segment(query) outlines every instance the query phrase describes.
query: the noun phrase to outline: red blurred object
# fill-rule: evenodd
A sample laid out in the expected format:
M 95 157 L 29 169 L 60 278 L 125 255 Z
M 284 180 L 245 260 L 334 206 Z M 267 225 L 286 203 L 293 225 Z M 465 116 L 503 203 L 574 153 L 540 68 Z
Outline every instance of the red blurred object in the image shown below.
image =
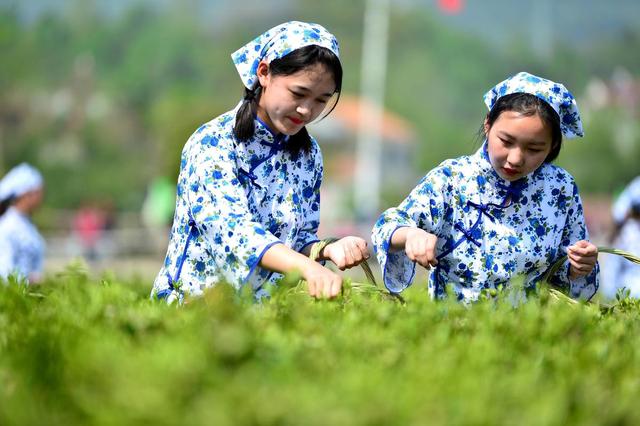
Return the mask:
M 440 10 L 448 14 L 457 14 L 461 12 L 464 7 L 464 0 L 438 0 L 437 3 Z

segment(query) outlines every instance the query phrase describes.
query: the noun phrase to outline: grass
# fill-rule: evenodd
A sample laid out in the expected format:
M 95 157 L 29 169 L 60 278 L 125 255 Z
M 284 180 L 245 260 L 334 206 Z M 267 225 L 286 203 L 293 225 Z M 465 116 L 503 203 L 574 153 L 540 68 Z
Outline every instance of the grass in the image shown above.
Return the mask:
M 100 425 L 125 424 L 305 425 L 468 424 L 587 424 L 639 424 L 640 366 L 640 303 L 621 294 L 613 306 L 570 304 L 545 288 L 515 308 L 505 292 L 469 307 L 453 302 L 430 302 L 423 287 L 415 286 L 405 293 L 405 305 L 360 285 L 346 285 L 344 294 L 334 301 L 313 301 L 291 282 L 283 284 L 268 301 L 256 305 L 249 294 L 237 294 L 227 286 L 219 286 L 180 308 L 149 300 L 150 283 L 134 280 L 122 282 L 113 277 L 90 279 L 84 271 L 71 269 L 36 288 L 13 283 L 0 288 L 0 424 Z

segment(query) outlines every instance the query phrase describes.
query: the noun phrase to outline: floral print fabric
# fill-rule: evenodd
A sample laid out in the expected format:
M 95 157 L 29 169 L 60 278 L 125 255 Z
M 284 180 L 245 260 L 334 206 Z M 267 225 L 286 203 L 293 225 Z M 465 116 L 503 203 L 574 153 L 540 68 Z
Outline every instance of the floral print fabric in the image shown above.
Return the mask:
M 188 140 L 182 153 L 180 174 L 178 179 L 176 209 L 168 250 L 164 264 L 154 283 L 154 292 L 160 297 L 181 299 L 184 293 L 199 295 L 206 288 L 224 281 L 238 288 L 249 283 L 257 294 L 264 290 L 264 283 L 275 281 L 279 275 L 260 267 L 259 262 L 265 251 L 274 244 L 282 243 L 297 251 L 316 241 L 319 222 L 320 186 L 323 172 L 321 151 L 314 139 L 309 152 L 302 152 L 295 156 L 283 150 L 288 138 L 282 135 L 274 135 L 264 123 L 255 119 L 255 135 L 246 142 L 237 142 L 232 133 L 236 114 L 234 109 L 200 127 Z
M 412 283 L 416 265 L 408 259 L 404 251 L 389 251 L 392 233 L 401 226 L 418 227 L 438 236 L 437 251 L 439 263 L 430 273 L 429 292 L 433 297 L 442 298 L 446 293 L 445 287 L 449 284 L 459 300 L 470 301 L 476 300 L 483 290 L 509 284 L 510 279 L 523 274 L 526 288 L 535 286 L 553 262 L 565 254 L 568 246 L 580 240 L 588 238 L 580 196 L 573 178 L 563 169 L 546 163 L 526 177 L 511 183 L 498 175 L 489 162 L 485 143 L 475 155 L 447 160 L 428 173 L 401 204 L 384 212 L 374 226 L 372 237 L 377 258 L 382 268 L 385 286 L 392 292 L 400 292 Z M 568 263 L 552 279 L 573 297 L 592 298 L 598 287 L 598 265 L 588 276 L 571 281 L 568 277 Z
M 249 89 L 253 89 L 257 83 L 256 71 L 261 60 L 265 60 L 268 64 L 275 59 L 281 58 L 294 50 L 310 45 L 316 45 L 327 48 L 339 58 L 339 46 L 336 38 L 319 24 L 292 21 L 274 27 L 239 49 L 231 55 L 235 66 L 245 86 Z
M 583 132 L 582 125 L 576 101 L 573 95 L 566 89 L 564 85 L 525 72 L 521 72 L 498 84 L 484 95 L 484 101 L 489 110 L 491 110 L 499 98 L 506 95 L 514 93 L 526 93 L 534 95 L 548 103 L 556 112 L 560 119 L 560 125 L 562 133 L 565 137 L 583 136 Z

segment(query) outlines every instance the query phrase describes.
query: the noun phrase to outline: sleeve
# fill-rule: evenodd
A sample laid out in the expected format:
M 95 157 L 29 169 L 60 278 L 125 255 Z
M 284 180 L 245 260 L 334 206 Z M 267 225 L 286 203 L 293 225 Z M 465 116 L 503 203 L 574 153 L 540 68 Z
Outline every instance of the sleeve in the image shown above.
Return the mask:
M 16 266 L 14 263 L 14 250 L 13 246 L 6 236 L 0 238 L 0 279 L 4 279 L 6 280 L 9 275 L 16 270 Z
M 234 141 L 231 136 L 219 136 L 214 133 L 195 136 L 197 140 L 193 141 L 192 153 L 187 160 L 190 164 L 185 164 L 186 180 L 183 190 L 187 191 L 188 209 L 199 230 L 196 242 L 204 246 L 214 260 L 216 267 L 226 281 L 238 288 L 247 281 L 259 263 L 266 250 L 281 241 L 254 219 L 244 188 L 238 178 Z
M 586 227 L 581 199 L 579 195 L 577 186 L 572 179 L 572 195 L 567 200 L 566 220 L 562 235 L 561 246 L 557 258 L 567 253 L 567 247 L 581 240 L 588 240 L 589 236 Z M 599 286 L 599 265 L 597 262 L 592 272 L 588 275 L 574 280 L 570 280 L 569 275 L 570 265 L 568 260 L 550 280 L 554 284 L 558 285 L 569 290 L 569 295 L 574 298 L 578 298 L 589 301 L 596 293 Z
M 293 249 L 300 252 L 307 246 L 315 242 L 319 241 L 317 234 L 320 218 L 320 189 L 323 177 L 323 158 L 319 147 L 314 139 L 313 147 L 308 164 L 308 175 L 310 178 L 305 180 L 301 183 L 303 187 L 301 192 L 303 197 L 301 201 L 302 205 L 304 219 L 295 241 Z
M 605 258 L 601 268 L 601 275 L 602 283 L 600 291 L 606 298 L 610 299 L 614 298 L 619 288 L 624 285 L 618 286 L 618 282 L 619 282 L 624 270 L 626 260 L 619 256 L 610 255 Z M 619 247 L 619 239 L 614 242 L 614 246 Z
M 391 239 L 394 232 L 401 227 L 418 227 L 439 236 L 447 206 L 445 202 L 444 191 L 447 184 L 447 168 L 440 167 L 428 173 L 411 192 L 407 198 L 397 207 L 386 210 L 379 218 L 375 224 L 372 233 L 372 239 L 374 250 L 383 274 L 383 281 L 386 287 L 390 292 L 397 293 L 402 291 L 412 284 L 415 273 L 415 263 L 408 258 L 404 250 L 392 252 L 390 248 Z

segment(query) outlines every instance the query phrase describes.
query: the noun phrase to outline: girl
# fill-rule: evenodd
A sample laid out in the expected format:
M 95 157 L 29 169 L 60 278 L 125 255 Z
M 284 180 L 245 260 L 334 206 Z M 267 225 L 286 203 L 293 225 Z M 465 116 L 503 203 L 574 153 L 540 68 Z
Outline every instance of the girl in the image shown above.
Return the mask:
M 563 85 L 522 72 L 498 84 L 483 97 L 489 110 L 483 124 L 484 144 L 474 155 L 447 160 L 428 173 L 401 204 L 384 212 L 373 227 L 373 244 L 383 271 L 384 284 L 392 292 L 400 292 L 412 283 L 416 262 L 431 270 L 429 292 L 435 298 L 445 297 L 445 285 L 450 284 L 458 300 L 475 301 L 483 290 L 507 284 L 511 278 L 519 274 L 525 275 L 525 287 L 535 286 L 553 262 L 567 251 L 570 262 L 552 278 L 553 282 L 567 289 L 571 296 L 591 299 L 598 287 L 597 248 L 588 239 L 581 202 L 575 182 L 569 173 L 550 163 L 559 155 L 563 135 L 569 137 L 584 135 L 575 99 Z
M 237 107 L 202 126 L 192 135 L 183 149 L 177 192 L 176 210 L 165 262 L 156 279 L 152 293 L 161 298 L 182 300 L 184 294 L 199 295 L 206 288 L 224 281 L 235 286 L 250 285 L 258 298 L 265 294 L 265 284 L 275 282 L 281 273 L 297 269 L 308 282 L 310 296 L 332 297 L 338 294 L 342 284 L 340 276 L 308 257 L 312 244 L 318 241 L 319 209 L 319 193 L 323 172 L 321 152 L 317 143 L 307 132 L 305 125 L 317 118 L 331 101 L 339 97 L 342 75 L 337 42 L 334 36 L 320 25 L 300 22 L 289 22 L 271 29 L 231 55 L 245 87 L 245 97 Z M 324 247 L 318 260 L 331 260 L 341 269 L 353 267 L 368 257 L 366 242 L 358 237 L 346 237 Z
M 9 275 L 14 274 L 20 279 L 24 279 L 31 283 L 36 283 L 41 281 L 45 244 L 43 239 L 31 221 L 30 216 L 41 204 L 43 197 L 43 180 L 41 174 L 34 168 L 26 163 L 22 163 L 10 170 L 0 183 L 0 278 L 6 279 Z

